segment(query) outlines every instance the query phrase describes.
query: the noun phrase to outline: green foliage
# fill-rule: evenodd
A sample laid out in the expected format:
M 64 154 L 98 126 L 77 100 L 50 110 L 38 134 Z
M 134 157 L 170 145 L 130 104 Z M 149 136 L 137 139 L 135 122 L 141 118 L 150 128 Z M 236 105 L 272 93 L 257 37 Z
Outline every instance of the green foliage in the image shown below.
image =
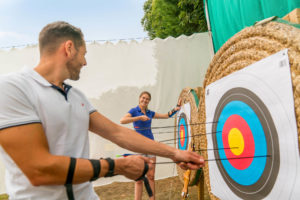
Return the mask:
M 156 37 L 165 38 L 171 35 L 175 37 L 180 35 L 180 27 L 178 26 L 180 22 L 178 17 L 179 15 L 179 10 L 177 5 L 178 1 L 179 0 L 147 0 L 144 5 L 144 10 L 145 14 L 142 20 L 142 24 L 144 28 L 148 33 L 149 37 L 152 39 Z
M 150 38 L 152 39 L 156 37 L 163 38 L 170 36 L 177 37 L 182 34 L 190 35 L 196 32 L 202 32 L 207 31 L 207 27 L 206 22 L 203 5 L 203 0 L 147 0 L 144 5 L 144 16 L 141 21 L 145 31 L 147 31 Z
M 204 9 L 203 0 L 179 0 L 178 7 L 180 8 L 180 12 L 179 17 L 181 25 L 184 29 L 186 34 L 189 35 L 194 33 L 195 32 L 203 32 L 207 31 L 207 24 L 206 22 Z
M 9 198 L 7 194 L 0 194 L 0 200 L 8 200 L 8 198 Z
M 155 36 L 154 30 L 152 28 L 152 0 L 147 0 L 144 4 L 144 16 L 141 21 L 141 22 L 143 26 L 145 31 L 148 31 L 148 34 L 150 38 L 154 38 Z

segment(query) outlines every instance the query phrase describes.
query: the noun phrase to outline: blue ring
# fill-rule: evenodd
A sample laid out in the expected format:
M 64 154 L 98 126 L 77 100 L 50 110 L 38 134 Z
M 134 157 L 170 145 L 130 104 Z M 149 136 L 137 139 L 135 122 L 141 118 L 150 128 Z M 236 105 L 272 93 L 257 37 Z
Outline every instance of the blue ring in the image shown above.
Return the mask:
M 187 149 L 188 145 L 187 130 L 186 122 L 184 118 L 181 118 L 178 125 L 178 148 L 181 150 L 187 150 L 188 148 Z M 184 146 L 181 146 L 180 137 L 181 139 L 180 130 L 180 126 L 182 125 L 184 126 L 185 134 Z
M 218 120 L 217 128 L 216 132 L 222 132 L 224 124 L 230 116 L 235 114 L 241 116 L 248 124 L 253 135 L 254 140 L 255 150 L 254 156 L 261 156 L 267 154 L 267 145 L 264 131 L 259 119 L 256 114 L 250 106 L 245 103 L 241 101 L 231 101 L 224 107 L 222 111 Z M 261 158 L 254 158 L 250 166 L 243 170 L 239 170 L 232 166 L 228 160 L 223 160 L 221 161 L 224 168 L 230 177 L 235 181 L 241 185 L 251 185 L 257 182 L 260 178 L 265 168 L 267 159 L 265 156 Z M 217 134 L 216 137 L 218 148 L 220 149 L 224 148 L 222 138 L 222 134 Z M 219 150 L 220 159 L 221 158 L 226 158 L 225 150 Z

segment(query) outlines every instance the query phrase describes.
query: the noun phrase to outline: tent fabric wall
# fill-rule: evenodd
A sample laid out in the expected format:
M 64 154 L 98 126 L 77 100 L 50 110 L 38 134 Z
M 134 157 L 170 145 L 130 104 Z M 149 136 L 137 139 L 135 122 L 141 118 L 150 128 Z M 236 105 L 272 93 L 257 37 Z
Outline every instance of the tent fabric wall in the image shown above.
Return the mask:
M 208 33 L 200 33 L 188 37 L 182 36 L 175 38 L 170 37 L 166 39 L 144 40 L 140 42 L 135 41 L 112 43 L 92 43 L 87 45 L 87 66 L 82 69 L 80 81 L 68 81 L 68 83 L 84 92 L 87 97 L 98 111 L 119 125 L 119 119 L 131 108 L 137 105 L 138 101 L 138 96 L 141 91 L 146 90 L 152 93 L 152 99 L 149 108 L 160 113 L 165 113 L 175 106 L 181 90 L 186 87 L 197 87 L 202 86 L 206 70 L 213 56 L 211 52 L 212 47 Z M 7 51 L 0 51 L 0 74 L 18 71 L 25 66 L 30 67 L 34 67 L 38 62 L 39 57 L 37 45 L 20 49 L 14 49 Z M 129 153 L 129 151 L 125 150 L 110 142 L 94 134 L 90 133 L 90 154 L 92 158 L 109 157 L 115 158 L 117 154 Z M 176 171 L 174 163 L 167 165 L 158 165 L 156 171 L 156 179 L 160 179 L 176 175 Z M 167 139 L 174 138 L 174 128 L 170 129 L 158 130 L 153 131 L 156 141 Z M 114 181 L 130 181 L 122 176 L 117 176 L 107 179 L 99 179 L 93 183 L 95 186 L 108 184 Z M 174 118 L 169 119 L 153 121 L 153 126 L 170 126 L 174 125 Z M 0 194 L 5 193 L 4 182 L 4 167 L 0 158 Z M 158 161 L 167 161 L 167 159 L 158 157 Z M 159 134 L 159 131 L 171 132 L 169 133 Z M 130 123 L 127 127 L 132 128 Z
M 272 16 L 283 17 L 294 9 L 296 8 L 300 8 L 300 0 L 203 0 L 207 3 L 208 13 L 205 14 L 209 19 L 211 28 L 213 41 L 215 52 L 230 38 L 236 33 L 248 26 L 252 26 L 255 22 Z

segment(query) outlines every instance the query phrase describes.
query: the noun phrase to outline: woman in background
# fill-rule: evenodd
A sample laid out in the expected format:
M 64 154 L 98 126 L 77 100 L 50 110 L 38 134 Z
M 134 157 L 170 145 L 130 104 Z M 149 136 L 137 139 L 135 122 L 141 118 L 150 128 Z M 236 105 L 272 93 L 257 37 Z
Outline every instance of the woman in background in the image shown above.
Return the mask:
M 133 123 L 134 129 L 139 133 L 150 139 L 154 140 L 153 134 L 151 128 L 151 123 L 153 118 L 158 119 L 166 119 L 173 116 L 180 108 L 181 101 L 179 100 L 175 108 L 167 113 L 163 114 L 157 113 L 148 109 L 148 105 L 151 99 L 151 95 L 148 91 L 143 91 L 139 97 L 139 105 L 129 110 L 130 111 L 121 118 L 120 123 L 123 124 Z M 155 200 L 155 167 L 151 168 L 153 169 L 149 169 L 148 173 L 146 174 L 150 184 L 151 190 L 152 188 L 153 196 L 149 200 Z M 135 183 L 135 200 L 142 200 L 143 181 L 141 180 Z M 144 155 L 151 159 L 155 164 L 157 157 L 149 155 Z

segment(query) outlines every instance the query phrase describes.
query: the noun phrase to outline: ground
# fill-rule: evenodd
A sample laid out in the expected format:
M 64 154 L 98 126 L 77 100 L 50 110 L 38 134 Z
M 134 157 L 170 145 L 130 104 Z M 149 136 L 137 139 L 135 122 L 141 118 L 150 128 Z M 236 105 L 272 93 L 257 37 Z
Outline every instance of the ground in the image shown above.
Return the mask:
M 96 187 L 95 188 L 96 193 L 100 196 L 101 200 L 134 200 L 134 182 L 115 182 L 108 185 Z M 156 180 L 156 200 L 180 200 L 182 196 L 180 196 L 183 185 L 180 181 L 178 177 L 173 177 L 160 180 Z M 190 195 L 188 199 L 193 200 L 198 200 L 198 186 L 193 187 L 189 187 L 189 193 Z M 0 200 L 7 200 L 7 195 L 0 195 Z M 144 189 L 143 200 L 149 199 Z M 206 193 L 205 195 L 205 200 L 209 199 Z

